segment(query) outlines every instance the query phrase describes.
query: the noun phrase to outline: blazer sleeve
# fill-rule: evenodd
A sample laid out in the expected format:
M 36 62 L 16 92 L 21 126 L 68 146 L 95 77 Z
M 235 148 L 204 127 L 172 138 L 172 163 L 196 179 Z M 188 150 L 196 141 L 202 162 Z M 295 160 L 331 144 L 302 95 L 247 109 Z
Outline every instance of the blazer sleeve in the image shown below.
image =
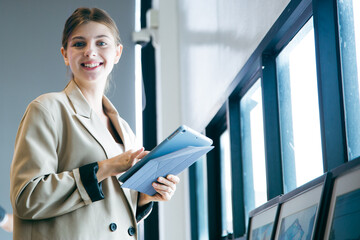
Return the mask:
M 152 202 L 151 202 L 147 204 L 146 205 L 141 207 L 137 207 L 136 216 L 136 220 L 138 223 L 144 219 L 148 217 L 151 212 L 153 208 L 154 203 Z
M 11 185 L 10 196 L 14 212 L 17 216 L 23 219 L 43 219 L 58 216 L 75 210 L 83 206 L 92 202 L 82 183 L 79 168 L 69 171 L 57 173 L 58 163 L 57 147 L 58 143 L 55 120 L 48 110 L 38 102 L 34 101 L 28 107 L 19 126 L 17 137 L 16 136 L 14 155 L 10 175 Z

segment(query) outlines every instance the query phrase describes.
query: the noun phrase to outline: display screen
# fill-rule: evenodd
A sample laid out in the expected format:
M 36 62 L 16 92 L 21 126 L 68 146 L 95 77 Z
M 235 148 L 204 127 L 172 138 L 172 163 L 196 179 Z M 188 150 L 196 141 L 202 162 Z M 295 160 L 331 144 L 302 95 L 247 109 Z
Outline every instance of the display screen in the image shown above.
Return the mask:
M 332 240 L 339 239 L 337 240 L 348 239 L 360 239 L 360 189 L 345 194 L 337 197 L 332 222 L 329 239 Z
M 255 240 L 270 240 L 273 227 L 273 222 L 267 224 L 257 228 L 252 231 L 252 239 Z
M 310 240 L 312 235 L 317 207 L 317 204 L 296 213 L 288 216 L 282 219 L 281 224 L 279 236 L 279 240 Z

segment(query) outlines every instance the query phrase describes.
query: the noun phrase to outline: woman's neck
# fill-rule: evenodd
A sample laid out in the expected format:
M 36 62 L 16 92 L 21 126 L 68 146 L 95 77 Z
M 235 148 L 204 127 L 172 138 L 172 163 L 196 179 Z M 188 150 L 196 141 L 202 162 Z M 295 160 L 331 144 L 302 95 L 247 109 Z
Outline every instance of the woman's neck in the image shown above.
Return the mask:
M 104 113 L 103 110 L 102 99 L 103 99 L 105 84 L 101 84 L 93 82 L 92 83 L 82 84 L 77 81 L 74 79 L 75 82 L 78 86 L 84 96 L 92 109 L 99 115 Z

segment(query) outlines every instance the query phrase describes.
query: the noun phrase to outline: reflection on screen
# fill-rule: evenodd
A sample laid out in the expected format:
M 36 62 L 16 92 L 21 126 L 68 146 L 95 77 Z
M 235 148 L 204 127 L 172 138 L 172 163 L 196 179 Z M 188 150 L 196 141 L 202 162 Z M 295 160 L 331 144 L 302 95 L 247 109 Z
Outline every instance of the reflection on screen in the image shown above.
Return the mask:
M 317 207 L 317 205 L 315 205 L 296 213 L 286 217 L 282 219 L 281 224 L 279 236 L 279 240 L 309 240 L 311 239 Z
M 360 189 L 351 192 L 337 197 L 334 211 L 334 215 L 329 238 L 330 240 L 341 239 L 360 239 L 360 229 L 359 225 L 360 221 Z
M 255 240 L 270 240 L 273 227 L 273 223 L 272 222 L 268 224 L 267 224 L 253 230 L 252 233 L 252 239 Z

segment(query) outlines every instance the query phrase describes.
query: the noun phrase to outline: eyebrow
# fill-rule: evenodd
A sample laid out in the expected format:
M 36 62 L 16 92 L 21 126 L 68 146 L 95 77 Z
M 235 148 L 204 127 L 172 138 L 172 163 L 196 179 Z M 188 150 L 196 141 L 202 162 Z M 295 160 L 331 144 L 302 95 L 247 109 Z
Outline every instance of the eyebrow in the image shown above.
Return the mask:
M 81 36 L 80 36 L 76 36 L 72 38 L 71 37 L 71 41 L 76 40 L 83 40 L 86 38 Z M 107 38 L 111 38 L 109 36 L 105 35 L 99 35 L 94 38 L 96 39 L 103 38 L 103 37 Z

